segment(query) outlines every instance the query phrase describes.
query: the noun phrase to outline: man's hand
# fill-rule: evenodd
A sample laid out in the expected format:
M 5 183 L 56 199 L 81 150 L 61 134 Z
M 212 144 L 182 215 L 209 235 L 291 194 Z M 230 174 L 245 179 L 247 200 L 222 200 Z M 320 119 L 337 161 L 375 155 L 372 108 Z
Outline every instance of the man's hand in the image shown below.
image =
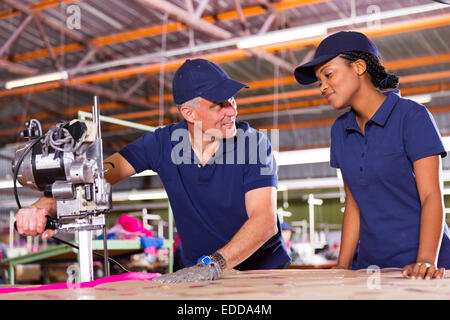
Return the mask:
M 416 264 L 411 264 L 404 267 L 401 274 L 405 277 L 409 277 L 413 279 L 427 279 L 425 280 L 434 279 L 440 279 L 444 278 L 445 270 L 444 268 L 437 268 L 434 264 L 420 263 L 414 263 Z
M 182 269 L 170 274 L 166 274 L 156 278 L 153 278 L 152 282 L 161 283 L 169 283 L 190 282 L 194 282 L 215 280 L 221 277 L 222 272 L 219 266 L 214 263 L 206 264 L 202 262 L 197 264 L 193 266 Z
M 54 230 L 45 230 L 47 220 L 46 216 L 50 213 L 45 209 L 34 207 L 24 208 L 19 210 L 16 215 L 16 221 L 17 231 L 21 234 L 25 236 L 37 236 L 42 234 L 42 239 L 46 239 L 51 238 L 54 234 Z

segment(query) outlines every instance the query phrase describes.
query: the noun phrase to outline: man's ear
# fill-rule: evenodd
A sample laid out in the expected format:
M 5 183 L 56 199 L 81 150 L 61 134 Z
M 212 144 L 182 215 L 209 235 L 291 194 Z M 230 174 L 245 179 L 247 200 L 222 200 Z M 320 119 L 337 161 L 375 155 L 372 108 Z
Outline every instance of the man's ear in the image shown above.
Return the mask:
M 181 106 L 180 111 L 182 115 L 187 122 L 192 123 L 195 121 L 196 117 L 195 110 L 191 107 L 185 106 Z

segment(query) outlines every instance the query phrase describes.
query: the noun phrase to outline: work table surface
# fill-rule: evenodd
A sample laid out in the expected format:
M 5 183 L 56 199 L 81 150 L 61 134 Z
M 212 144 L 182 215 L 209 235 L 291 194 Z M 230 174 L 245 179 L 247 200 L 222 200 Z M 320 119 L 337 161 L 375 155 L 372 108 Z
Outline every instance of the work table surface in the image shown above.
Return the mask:
M 167 300 L 315 300 L 412 300 L 416 299 L 425 300 L 450 300 L 450 274 L 448 270 L 443 280 L 415 280 L 403 278 L 400 269 L 362 270 L 355 271 L 349 270 L 316 269 L 312 270 L 306 269 L 300 270 L 288 269 L 281 270 L 227 271 L 220 280 L 191 283 L 159 284 L 147 280 L 143 281 L 126 281 L 102 284 L 91 288 L 52 290 L 9 293 L 0 295 L 1 300 L 67 299 L 72 300 L 85 299 L 104 300 L 124 300 L 128 299 L 137 300 L 143 299 L 156 300 L 160 299 Z M 8 287 L 7 284 L 0 287 Z

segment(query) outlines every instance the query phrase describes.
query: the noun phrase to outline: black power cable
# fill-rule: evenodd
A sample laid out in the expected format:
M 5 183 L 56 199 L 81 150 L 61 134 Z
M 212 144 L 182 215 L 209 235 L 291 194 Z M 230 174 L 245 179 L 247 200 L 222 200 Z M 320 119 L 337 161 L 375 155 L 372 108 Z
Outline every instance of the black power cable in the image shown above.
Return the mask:
M 32 148 L 45 136 L 41 135 L 31 142 L 31 143 L 27 148 L 22 154 L 16 164 L 13 177 L 13 182 L 14 194 L 17 205 L 20 211 L 22 207 L 19 198 L 17 188 L 17 178 L 20 167 L 23 161 L 26 156 L 32 149 Z M 79 250 L 79 247 L 71 243 L 61 239 L 54 236 L 51 238 L 59 242 L 67 245 Z M 109 261 L 113 262 L 120 268 L 124 271 L 128 273 L 130 271 L 123 267 L 120 263 L 113 259 L 109 257 L 107 257 Z M 48 220 L 52 217 L 47 216 L 48 221 L 47 225 L 54 225 L 54 221 Z M 105 258 L 104 255 L 97 253 L 93 251 L 93 254 L 100 257 Z M 16 223 L 15 224 L 16 231 L 17 230 Z M 52 219 L 55 220 L 57 219 Z

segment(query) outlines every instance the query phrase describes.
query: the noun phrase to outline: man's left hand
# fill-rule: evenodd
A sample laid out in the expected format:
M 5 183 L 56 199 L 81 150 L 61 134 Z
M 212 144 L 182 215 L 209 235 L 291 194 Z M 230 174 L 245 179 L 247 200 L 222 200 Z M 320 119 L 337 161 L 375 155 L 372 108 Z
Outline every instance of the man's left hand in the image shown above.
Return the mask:
M 202 262 L 193 266 L 182 269 L 170 274 L 166 274 L 156 278 L 153 278 L 152 282 L 161 283 L 169 283 L 190 282 L 194 282 L 215 280 L 221 277 L 222 272 L 220 268 L 217 264 L 214 263 L 206 264 Z

